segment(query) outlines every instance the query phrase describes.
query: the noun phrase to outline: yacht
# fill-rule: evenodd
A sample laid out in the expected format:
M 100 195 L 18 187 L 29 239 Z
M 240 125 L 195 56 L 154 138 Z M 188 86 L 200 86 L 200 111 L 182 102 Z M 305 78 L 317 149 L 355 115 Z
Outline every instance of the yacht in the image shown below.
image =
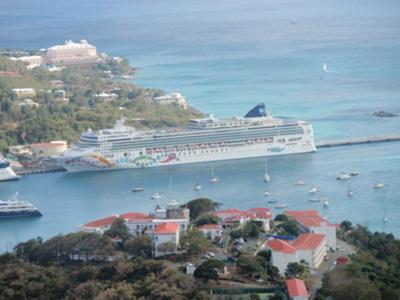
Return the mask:
M 140 186 L 136 187 L 135 186 L 132 190 L 132 192 L 140 192 L 144 190 L 144 188 Z
M 337 176 L 337 179 L 340 180 L 347 180 L 351 178 L 351 175 L 348 174 L 344 172 L 341 173 L 341 174 Z
M 28 202 L 22 201 L 15 198 L 15 199 L 7 201 L 1 201 L 0 199 L 0 218 L 19 217 L 38 216 L 42 216 L 41 212 L 32 204 Z
M 328 73 L 328 66 L 325 62 L 323 65 L 323 71 L 326 73 Z
M 195 185 L 195 190 L 198 191 L 202 189 L 202 185 L 198 184 Z
M 153 193 L 151 197 L 151 199 L 155 200 L 163 198 L 162 197 L 162 195 L 160 193 L 156 192 L 157 193 Z
M 270 192 L 266 191 L 264 192 L 264 196 L 269 196 L 270 194 Z
M 323 205 L 325 208 L 329 207 L 329 200 L 326 198 L 325 197 L 323 201 Z
M 21 176 L 17 175 L 12 169 L 9 162 L 2 159 L 4 158 L 0 157 L 0 182 L 2 181 L 6 181 L 17 180 L 21 178 Z
M 295 185 L 300 186 L 301 186 L 305 185 L 305 181 L 300 179 L 296 181 L 295 184 Z
M 314 186 L 312 186 L 310 190 L 307 192 L 311 194 L 318 192 L 318 189 Z
M 277 209 L 283 209 L 287 207 L 287 205 L 285 204 L 279 204 L 274 207 Z
M 372 187 L 375 189 L 379 189 L 384 188 L 385 184 L 384 186 L 384 183 L 377 183 Z
M 269 200 L 268 199 L 268 203 L 277 203 L 277 200 L 273 199 Z
M 219 179 L 218 177 L 214 175 L 214 167 L 212 164 L 211 169 L 211 176 L 209 180 L 210 183 L 216 183 L 220 180 Z

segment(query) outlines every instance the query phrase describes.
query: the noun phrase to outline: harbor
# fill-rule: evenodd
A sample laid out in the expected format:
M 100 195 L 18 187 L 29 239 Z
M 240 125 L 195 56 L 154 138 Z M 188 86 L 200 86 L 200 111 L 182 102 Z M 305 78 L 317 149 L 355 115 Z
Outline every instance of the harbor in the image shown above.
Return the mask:
M 214 163 L 214 175 L 220 179 L 218 183 L 210 183 L 211 165 L 207 163 L 188 165 L 168 166 L 161 168 L 130 169 L 117 171 L 73 173 L 62 172 L 24 176 L 21 180 L 1 183 L 0 198 L 6 200 L 18 191 L 22 197 L 39 208 L 43 215 L 40 219 L 1 220 L 0 250 L 5 251 L 20 241 L 39 236 L 47 238 L 56 234 L 72 232 L 89 220 L 130 211 L 152 212 L 156 205 L 164 206 L 172 200 L 184 203 L 197 197 L 207 197 L 221 203 L 223 208 L 235 207 L 239 209 L 262 206 L 270 207 L 276 213 L 283 210 L 274 208 L 281 204 L 285 204 L 287 209 L 302 209 L 313 208 L 318 210 L 333 222 L 339 222 L 347 218 L 355 224 L 366 224 L 372 230 L 391 232 L 398 236 L 400 225 L 400 213 L 397 208 L 398 202 L 397 196 L 400 192 L 396 177 L 400 172 L 398 143 L 393 142 L 326 148 L 322 148 L 316 153 L 271 157 L 268 162 L 269 183 L 264 183 L 265 159 L 254 159 L 227 161 Z M 341 171 L 351 172 L 356 170 L 360 174 L 345 181 L 335 179 Z M 329 207 L 324 207 L 323 201 L 309 202 L 313 198 L 321 199 L 325 197 L 329 199 Z M 385 188 L 374 190 L 376 181 L 385 182 Z M 143 191 L 135 193 L 131 190 L 135 185 L 143 187 Z M 307 192 L 314 186 L 319 190 L 314 196 Z M 163 196 L 158 199 L 150 199 L 155 192 Z M 304 185 L 297 186 L 296 182 L 300 179 L 304 180 Z M 348 197 L 348 187 L 351 186 L 353 195 Z M 197 183 L 203 185 L 199 191 L 195 189 Z M 268 190 L 269 196 L 263 195 Z M 389 221 L 383 222 L 384 216 Z

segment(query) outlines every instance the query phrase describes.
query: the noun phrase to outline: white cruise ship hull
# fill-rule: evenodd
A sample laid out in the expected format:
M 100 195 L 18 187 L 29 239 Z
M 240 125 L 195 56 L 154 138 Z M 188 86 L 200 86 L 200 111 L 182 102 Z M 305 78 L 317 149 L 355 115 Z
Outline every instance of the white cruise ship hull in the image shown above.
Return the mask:
M 5 168 L 0 168 L 0 182 L 7 181 L 19 180 L 21 177 L 14 172 L 11 168 L 12 167 L 7 167 Z
M 145 149 L 140 151 L 124 153 L 115 153 L 110 157 L 92 152 L 83 153 L 79 155 L 58 158 L 59 164 L 70 172 L 92 171 L 135 168 L 140 168 L 164 166 L 230 160 L 292 154 L 315 152 L 316 150 L 312 136 L 308 137 L 304 135 L 298 137 L 296 142 L 290 142 L 289 139 L 293 139 L 293 136 L 285 138 L 281 136 L 274 138 L 274 141 L 254 141 L 235 146 L 219 146 L 217 143 L 189 151 L 156 151 Z M 279 139 L 280 140 L 284 139 L 286 142 L 274 142 Z

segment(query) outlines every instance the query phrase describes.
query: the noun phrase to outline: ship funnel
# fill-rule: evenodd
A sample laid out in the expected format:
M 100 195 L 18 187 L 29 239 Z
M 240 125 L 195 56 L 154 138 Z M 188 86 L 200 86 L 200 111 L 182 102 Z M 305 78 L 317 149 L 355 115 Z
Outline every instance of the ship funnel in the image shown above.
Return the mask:
M 245 118 L 253 118 L 262 117 L 266 117 L 265 104 L 263 103 L 259 103 L 261 104 L 258 104 L 249 111 L 244 117 Z

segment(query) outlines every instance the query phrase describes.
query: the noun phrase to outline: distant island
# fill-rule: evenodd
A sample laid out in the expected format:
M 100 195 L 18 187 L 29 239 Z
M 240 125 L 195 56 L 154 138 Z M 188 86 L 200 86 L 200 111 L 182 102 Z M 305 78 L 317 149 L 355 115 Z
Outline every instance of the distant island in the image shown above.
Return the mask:
M 167 94 L 161 90 L 140 87 L 122 78 L 130 79 L 135 74 L 135 70 L 125 58 L 111 57 L 106 54 L 97 54 L 96 48 L 85 41 L 78 43 L 67 41 L 65 45 L 54 46 L 42 51 L 0 50 L 0 151 L 4 151 L 8 146 L 62 140 L 75 143 L 81 132 L 89 128 L 95 129 L 111 127 L 121 116 L 126 116 L 128 124 L 138 127 L 177 127 L 186 125 L 190 118 L 202 115 L 199 111 L 187 105 L 186 100 L 178 93 Z

